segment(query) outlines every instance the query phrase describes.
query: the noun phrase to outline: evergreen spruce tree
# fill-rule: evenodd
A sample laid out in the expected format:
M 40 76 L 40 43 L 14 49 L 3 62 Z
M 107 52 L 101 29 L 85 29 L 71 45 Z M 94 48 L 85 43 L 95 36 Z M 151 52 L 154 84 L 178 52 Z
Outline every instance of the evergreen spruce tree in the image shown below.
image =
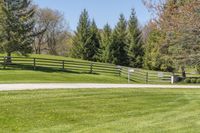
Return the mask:
M 0 43 L 2 41 L 3 29 L 2 25 L 3 23 L 4 18 L 2 9 L 3 5 L 3 0 L 0 0 Z M 1 44 L 0 46 L 1 48 Z
M 128 47 L 127 42 L 127 23 L 123 14 L 121 14 L 119 19 L 119 23 L 118 21 L 117 25 L 114 30 L 112 37 L 112 43 L 110 47 L 110 50 L 111 62 L 118 65 L 125 65 L 125 66 L 129 65 L 128 57 L 127 52 Z
M 85 8 L 84 10 L 81 14 L 79 20 L 79 22 L 77 28 L 77 32 L 76 30 L 75 35 L 73 39 L 73 46 L 72 53 L 72 57 L 77 58 L 79 58 L 87 60 L 88 58 L 88 48 L 90 41 L 90 22 L 88 13 Z
M 2 9 L 3 4 L 3 0 L 0 0 L 0 52 L 3 52 L 3 46 L 1 44 L 3 40 L 2 41 L 3 37 L 3 29 L 2 24 L 4 20 L 4 17 Z
M 161 56 L 159 43 L 161 35 L 161 34 L 158 30 L 154 29 L 152 29 L 152 30 L 149 34 L 145 45 L 145 49 L 144 62 L 144 66 L 146 69 L 153 70 L 161 70 Z
M 106 63 L 110 63 L 110 48 L 112 41 L 112 31 L 111 27 L 107 24 L 106 24 L 103 29 L 103 31 L 101 37 L 101 61 Z
M 138 22 L 135 11 L 133 8 L 132 11 L 128 24 L 128 42 L 129 46 L 128 50 L 129 62 L 131 67 L 141 68 L 143 64 L 143 55 L 144 55 L 142 43 L 141 32 L 138 26 Z
M 1 24 L 3 17 L 3 10 L 2 12 L 3 4 L 3 0 L 0 0 L 0 24 L 1 22 L 0 27 L 0 33 L 2 30 L 2 22 Z
M 99 54 L 100 50 L 100 36 L 99 31 L 96 24 L 94 20 L 93 20 L 90 27 L 90 40 L 89 38 L 90 44 L 89 42 L 87 47 L 86 45 L 87 51 L 88 56 L 87 54 L 87 60 L 94 61 L 96 61 L 100 59 L 100 52 Z
M 32 52 L 32 46 L 31 46 L 34 40 L 33 29 L 35 25 L 35 22 L 33 18 L 34 16 L 35 10 L 31 4 L 31 0 L 17 0 L 19 1 L 12 0 L 14 1 L 8 0 L 4 0 L 3 8 L 3 12 L 5 16 L 5 18 L 2 24 L 3 28 L 3 46 L 4 50 L 7 54 L 7 56 L 11 57 L 11 53 L 16 52 L 18 52 L 22 54 L 23 55 L 25 55 Z

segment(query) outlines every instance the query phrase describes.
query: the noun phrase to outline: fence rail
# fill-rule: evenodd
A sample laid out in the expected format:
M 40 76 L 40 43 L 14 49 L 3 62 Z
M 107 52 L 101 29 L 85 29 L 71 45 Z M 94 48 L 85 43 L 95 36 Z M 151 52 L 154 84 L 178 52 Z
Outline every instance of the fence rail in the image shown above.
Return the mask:
M 171 73 L 165 72 L 156 72 L 152 71 L 152 72 L 150 71 L 138 69 L 134 69 L 134 72 L 130 73 L 130 80 L 138 83 L 158 83 L 167 84 L 171 83 Z M 127 77 L 128 73 L 131 68 L 125 67 L 123 67 L 122 70 L 122 74 L 120 74 L 124 77 Z
M 86 61 L 82 61 L 62 60 L 53 59 L 37 58 L 19 57 L 11 57 L 11 61 L 10 63 L 8 60 L 9 57 L 0 57 L 0 64 L 2 69 L 9 69 L 18 68 L 27 69 L 40 70 L 45 68 L 46 69 L 51 69 L 63 71 L 77 72 L 82 73 L 98 73 L 96 74 L 106 73 L 116 75 L 118 75 L 119 71 L 116 67 L 117 66 L 109 64 L 103 63 L 99 63 Z
M 0 56 L 0 61 L 1 69 L 18 69 L 39 70 L 55 70 L 73 72 L 80 73 L 101 74 L 106 74 L 118 76 L 125 78 L 127 78 L 128 72 L 130 68 L 126 67 L 117 66 L 112 64 L 84 61 L 74 60 L 65 60 L 51 59 L 39 58 L 19 57 L 4 57 Z M 138 83 L 161 83 L 166 84 L 170 83 L 171 73 L 163 72 L 158 72 L 150 71 L 139 69 L 134 68 L 134 72 L 130 74 L 130 80 L 135 82 Z M 8 61 L 9 58 L 11 58 L 11 62 Z M 161 76 L 158 75 L 160 74 Z

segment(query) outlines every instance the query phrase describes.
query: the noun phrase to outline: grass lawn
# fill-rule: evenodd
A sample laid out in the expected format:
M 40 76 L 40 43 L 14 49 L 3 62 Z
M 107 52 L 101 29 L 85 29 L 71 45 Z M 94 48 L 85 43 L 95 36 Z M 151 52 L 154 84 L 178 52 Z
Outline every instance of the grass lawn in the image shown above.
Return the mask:
M 66 60 L 79 61 L 83 61 L 87 62 L 87 61 L 79 59 L 72 58 L 68 57 L 58 56 L 50 55 L 42 54 L 38 55 L 40 54 L 30 54 L 26 57 L 35 58 L 42 58 L 49 59 L 62 60 Z M 12 54 L 12 57 L 23 57 L 23 56 L 16 54 Z M 6 54 L 0 54 L 0 56 L 6 56 Z
M 0 70 L 0 83 L 127 83 L 127 79 L 119 77 L 119 76 L 102 75 L 88 74 L 69 73 L 65 72 L 54 72 L 50 72 L 26 70 Z
M 51 90 L 29 91 L 22 91 L 0 92 L 0 132 L 5 133 L 62 133 L 72 132 L 77 133 L 153 133 L 196 133 L 200 131 L 200 90 L 178 89 L 109 89 L 81 89 L 79 90 Z

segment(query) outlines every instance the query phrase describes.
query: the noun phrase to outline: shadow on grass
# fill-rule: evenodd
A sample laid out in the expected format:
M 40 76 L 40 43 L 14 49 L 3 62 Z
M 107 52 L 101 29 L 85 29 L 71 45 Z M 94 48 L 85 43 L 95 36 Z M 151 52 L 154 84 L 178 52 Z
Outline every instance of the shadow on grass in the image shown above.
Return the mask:
M 45 67 L 39 66 L 35 67 L 35 70 L 34 67 L 30 65 L 14 64 L 9 64 L 11 65 L 7 65 L 5 68 L 5 69 L 3 67 L 3 65 L 0 69 L 1 70 L 30 70 L 35 71 L 50 73 L 59 72 L 63 72 L 77 74 L 91 74 L 88 70 L 88 72 L 86 71 L 75 71 L 68 69 L 65 68 L 65 69 L 53 67 Z M 93 73 L 92 74 L 96 75 L 100 75 L 99 74 L 95 73 Z
M 0 70 L 4 70 L 9 71 L 10 69 L 10 71 L 15 70 L 28 70 L 38 72 L 53 73 L 57 72 L 62 73 L 80 74 L 86 74 L 97 75 L 101 75 L 101 73 L 98 73 L 94 72 L 90 73 L 88 69 L 88 72 L 87 70 L 83 71 L 78 71 L 67 69 L 65 67 L 64 71 L 62 68 L 50 67 L 46 67 L 38 66 L 34 69 L 35 68 L 31 65 L 15 64 L 9 64 L 11 65 L 7 65 L 5 69 L 4 68 L 4 67 L 0 65 Z M 113 76 L 112 73 L 111 75 Z

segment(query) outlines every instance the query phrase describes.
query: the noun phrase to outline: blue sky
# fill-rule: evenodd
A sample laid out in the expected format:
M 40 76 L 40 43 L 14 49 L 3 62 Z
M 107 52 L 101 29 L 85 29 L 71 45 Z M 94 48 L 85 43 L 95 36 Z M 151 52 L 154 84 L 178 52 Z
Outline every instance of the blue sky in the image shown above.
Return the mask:
M 93 19 L 94 18 L 99 28 L 101 28 L 107 23 L 108 23 L 113 27 L 115 26 L 118 20 L 119 16 L 119 14 L 123 13 L 127 19 L 129 18 L 131 11 L 132 8 L 135 8 L 137 16 L 141 25 L 143 25 L 147 23 L 150 18 L 150 15 L 147 10 L 143 4 L 141 0 L 34 0 L 34 3 L 39 5 L 40 7 L 44 8 L 46 7 L 59 10 L 65 14 L 66 21 L 67 21 L 71 29 L 71 30 L 75 30 L 78 22 L 81 11 L 85 8 L 86 8 L 89 13 L 91 19 Z

